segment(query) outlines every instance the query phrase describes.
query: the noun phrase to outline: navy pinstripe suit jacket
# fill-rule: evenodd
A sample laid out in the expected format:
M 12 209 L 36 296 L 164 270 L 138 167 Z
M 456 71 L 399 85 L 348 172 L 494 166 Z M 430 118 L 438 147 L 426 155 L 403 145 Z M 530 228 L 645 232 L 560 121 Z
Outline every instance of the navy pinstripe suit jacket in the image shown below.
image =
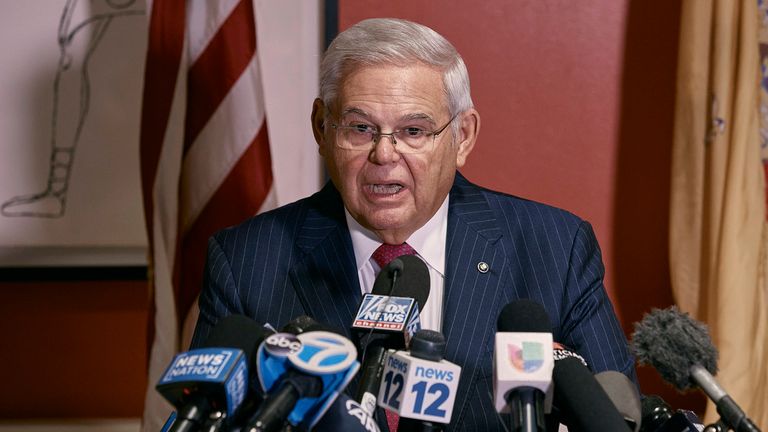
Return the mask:
M 448 221 L 443 333 L 447 340 L 446 359 L 462 367 L 459 389 L 449 430 L 503 431 L 492 404 L 492 350 L 497 317 L 502 307 L 514 299 L 527 298 L 543 304 L 553 322 L 553 338 L 579 352 L 595 371 L 618 370 L 636 380 L 633 360 L 603 285 L 604 269 L 598 244 L 590 225 L 572 214 L 552 207 L 478 187 L 457 173 L 450 195 Z M 243 314 L 278 328 L 294 318 L 307 313 L 318 321 L 348 332 L 361 299 L 361 294 L 350 236 L 346 226 L 342 201 L 336 189 L 329 183 L 320 192 L 217 233 L 210 240 L 203 291 L 200 298 L 200 315 L 193 340 L 194 347 L 206 339 L 211 328 L 221 317 L 230 314 Z M 491 267 L 487 273 L 478 272 L 478 262 L 486 262 Z M 380 419 L 381 430 L 386 430 L 386 422 Z

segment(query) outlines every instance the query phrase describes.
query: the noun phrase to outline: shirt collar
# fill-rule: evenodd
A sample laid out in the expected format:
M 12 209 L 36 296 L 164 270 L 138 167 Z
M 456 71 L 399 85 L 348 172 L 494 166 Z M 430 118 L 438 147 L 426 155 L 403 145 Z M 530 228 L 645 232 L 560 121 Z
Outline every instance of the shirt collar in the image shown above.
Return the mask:
M 445 249 L 447 233 L 447 221 L 449 196 L 447 196 L 440 207 L 430 220 L 411 235 L 406 241 L 427 264 L 443 276 L 445 275 Z M 382 243 L 374 233 L 361 226 L 351 215 L 345 206 L 345 215 L 353 246 L 358 272 L 362 269 L 364 265 L 370 261 L 373 253 Z

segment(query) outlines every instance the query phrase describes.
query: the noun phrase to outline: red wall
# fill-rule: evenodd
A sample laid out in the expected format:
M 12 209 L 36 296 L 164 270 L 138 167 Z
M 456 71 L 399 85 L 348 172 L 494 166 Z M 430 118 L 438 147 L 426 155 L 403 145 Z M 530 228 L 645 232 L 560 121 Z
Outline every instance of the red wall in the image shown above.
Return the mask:
M 0 328 L 3 334 L 0 344 L 0 361 L 4 390 L 0 395 L 0 418 L 46 418 L 137 417 L 141 415 L 146 384 L 146 332 L 148 297 L 146 281 L 85 281 L 79 282 L 0 282 Z
M 571 2 L 512 0 L 461 1 L 365 0 L 339 0 L 339 26 L 341 30 L 362 19 L 372 17 L 401 17 L 425 24 L 447 37 L 463 55 L 471 76 L 473 98 L 482 120 L 480 138 L 463 172 L 471 180 L 485 186 L 566 208 L 592 222 L 602 247 L 607 270 L 606 285 L 628 336 L 634 323 L 653 307 L 664 307 L 672 303 L 667 255 L 670 169 L 678 30 L 680 15 L 680 3 L 663 0 L 587 0 Z M 679 397 L 649 368 L 639 369 L 643 392 L 662 395 L 673 407 L 703 410 L 702 395 Z

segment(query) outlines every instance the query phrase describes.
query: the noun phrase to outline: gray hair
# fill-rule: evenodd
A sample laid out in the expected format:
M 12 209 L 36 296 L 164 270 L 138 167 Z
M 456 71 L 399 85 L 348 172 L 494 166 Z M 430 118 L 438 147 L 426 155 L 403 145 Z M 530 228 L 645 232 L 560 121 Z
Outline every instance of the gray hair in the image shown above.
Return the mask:
M 470 92 L 469 78 L 465 63 L 453 45 L 442 36 L 429 27 L 402 19 L 386 18 L 374 18 L 361 21 L 338 35 L 330 45 L 322 59 L 320 67 L 320 98 L 328 109 L 337 100 L 340 82 L 346 74 L 358 67 L 385 64 L 390 64 L 406 66 L 418 62 L 438 68 L 443 74 L 444 93 L 451 117 L 460 112 L 473 108 Z M 457 132 L 458 126 L 454 123 L 453 128 L 454 136 Z

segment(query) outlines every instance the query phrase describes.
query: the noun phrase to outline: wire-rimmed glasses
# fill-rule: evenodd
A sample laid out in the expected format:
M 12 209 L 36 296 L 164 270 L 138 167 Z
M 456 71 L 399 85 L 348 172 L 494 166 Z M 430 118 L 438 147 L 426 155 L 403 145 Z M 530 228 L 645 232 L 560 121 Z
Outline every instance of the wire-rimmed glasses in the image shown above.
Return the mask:
M 361 121 L 354 121 L 344 125 L 329 123 L 329 125 L 337 131 L 336 145 L 342 149 L 362 151 L 370 151 L 379 141 L 384 136 L 389 137 L 395 149 L 400 153 L 420 153 L 429 152 L 433 148 L 436 137 L 446 129 L 458 115 L 454 115 L 448 122 L 437 130 L 431 131 L 418 127 L 413 126 L 395 130 L 389 133 L 382 133 L 374 126 Z

